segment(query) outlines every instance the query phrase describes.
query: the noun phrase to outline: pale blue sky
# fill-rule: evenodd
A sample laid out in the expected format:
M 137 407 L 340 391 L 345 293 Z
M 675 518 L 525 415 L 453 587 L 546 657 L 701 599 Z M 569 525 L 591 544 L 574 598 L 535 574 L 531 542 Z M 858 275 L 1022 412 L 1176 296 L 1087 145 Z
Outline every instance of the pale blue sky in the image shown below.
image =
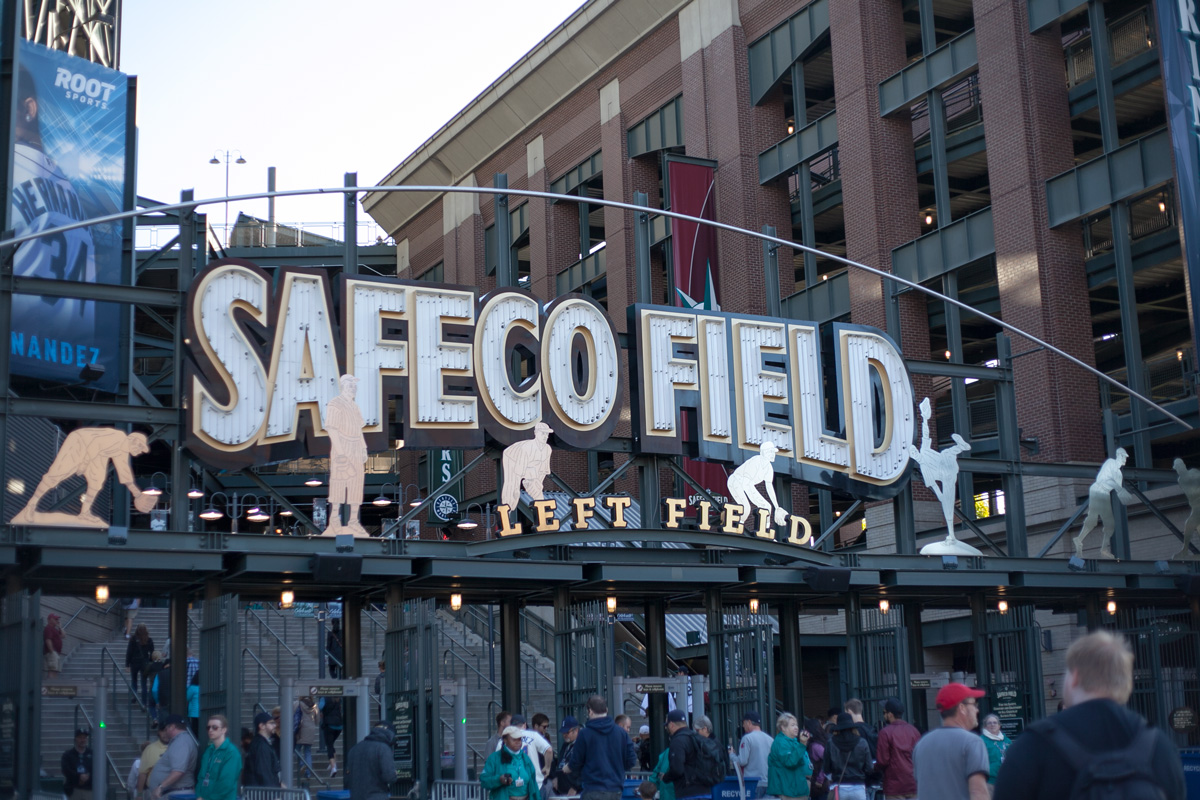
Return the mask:
M 121 71 L 138 76 L 139 194 L 165 202 L 178 202 L 180 189 L 195 188 L 197 199 L 224 195 L 225 168 L 207 163 L 217 150 L 240 149 L 248 164 L 230 166 L 230 195 L 265 190 L 267 166 L 276 166 L 278 189 L 342 186 L 344 173 L 358 171 L 360 186 L 375 184 L 495 79 L 576 10 L 583 0 L 524 0 L 520 2 L 377 0 L 209 0 L 202 4 L 157 0 L 124 0 Z M 341 221 L 340 197 L 279 199 L 276 210 L 279 222 Z M 266 200 L 242 204 L 245 213 L 266 217 Z M 209 206 L 210 222 L 223 223 L 224 208 Z

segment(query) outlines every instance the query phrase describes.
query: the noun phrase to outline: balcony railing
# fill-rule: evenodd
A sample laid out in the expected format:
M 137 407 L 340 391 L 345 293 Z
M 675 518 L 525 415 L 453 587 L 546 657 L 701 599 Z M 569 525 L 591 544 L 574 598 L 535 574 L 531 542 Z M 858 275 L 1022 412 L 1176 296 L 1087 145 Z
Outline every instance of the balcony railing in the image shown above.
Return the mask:
M 1149 7 L 1144 7 L 1107 25 L 1112 66 L 1116 66 L 1154 47 L 1155 31 L 1154 24 L 1149 15 Z M 1065 50 L 1068 86 L 1073 87 L 1093 79 L 1095 75 L 1094 55 L 1092 37 L 1088 36 L 1068 45 Z
M 1173 352 L 1145 360 L 1136 367 L 1141 370 L 1150 397 L 1160 404 L 1169 403 L 1195 396 L 1195 352 L 1189 346 Z M 1103 405 L 1118 414 L 1128 413 L 1130 409 L 1129 396 L 1111 387 L 1106 383 L 1101 383 L 1101 397 Z M 1123 368 L 1107 373 L 1122 383 L 1127 383 L 1129 369 Z
M 968 125 L 980 119 L 981 107 L 978 73 L 973 73 L 942 91 L 942 98 L 948 130 L 954 130 Z M 929 134 L 929 109 L 927 100 L 923 100 L 912 105 L 912 124 L 914 141 L 921 139 Z

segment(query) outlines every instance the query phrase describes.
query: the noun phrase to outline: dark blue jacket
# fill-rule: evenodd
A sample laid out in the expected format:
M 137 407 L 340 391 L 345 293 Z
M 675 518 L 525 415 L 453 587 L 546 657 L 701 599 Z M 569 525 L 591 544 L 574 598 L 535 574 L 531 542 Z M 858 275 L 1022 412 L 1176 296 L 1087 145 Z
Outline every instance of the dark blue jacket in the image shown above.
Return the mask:
M 620 791 L 624 788 L 625 771 L 634 767 L 637 761 L 635 749 L 627 733 L 620 727 L 616 725 L 610 715 L 589 720 L 580 732 L 569 757 L 568 764 L 571 773 L 577 776 L 583 791 Z

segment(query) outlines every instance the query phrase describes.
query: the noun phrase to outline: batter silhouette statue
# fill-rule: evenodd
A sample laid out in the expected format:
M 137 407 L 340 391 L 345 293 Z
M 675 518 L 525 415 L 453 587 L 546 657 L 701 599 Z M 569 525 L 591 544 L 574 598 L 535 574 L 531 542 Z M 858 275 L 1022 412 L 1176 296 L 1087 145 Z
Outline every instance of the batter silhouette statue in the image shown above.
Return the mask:
M 1115 522 L 1112 510 L 1111 495 L 1115 491 L 1121 502 L 1126 504 L 1135 499 L 1123 487 L 1123 475 L 1121 469 L 1127 460 L 1129 454 L 1122 448 L 1118 448 L 1114 457 L 1106 460 L 1101 467 L 1094 482 L 1089 489 L 1089 501 L 1088 510 L 1079 535 L 1074 539 L 1075 555 L 1083 559 L 1083 544 L 1086 537 L 1096 526 L 1099 521 L 1103 523 L 1104 532 L 1101 544 L 1100 557 L 1110 559 L 1116 558 L 1110 548 L 1111 540 L 1115 530 Z
M 919 465 L 923 482 L 928 486 L 940 503 L 948 530 L 946 540 L 925 545 L 920 552 L 924 555 L 983 555 L 979 550 L 958 540 L 955 535 L 953 518 L 956 495 L 956 487 L 959 471 L 957 460 L 959 453 L 971 450 L 970 446 L 957 432 L 951 435 L 955 444 L 939 452 L 932 445 L 929 429 L 929 420 L 932 415 L 930 399 L 925 397 L 919 407 L 922 418 L 922 433 L 920 450 L 910 443 L 909 449 L 910 457 Z
M 542 421 L 535 425 L 533 439 L 517 442 L 505 448 L 502 455 L 503 479 L 501 494 L 502 504 L 514 510 L 519 503 L 522 487 L 533 500 L 543 500 L 543 482 L 550 473 L 550 462 L 552 450 L 547 441 L 552 429 Z
M 1178 483 L 1189 503 L 1190 513 L 1183 527 L 1184 539 L 1182 549 L 1173 557 L 1177 559 L 1194 559 L 1198 556 L 1190 551 L 1190 546 L 1197 531 L 1200 526 L 1200 469 L 1188 469 L 1181 459 L 1176 458 L 1173 463 L 1173 467 L 1179 476 Z
M 323 535 L 351 534 L 362 537 L 370 536 L 358 520 L 363 497 L 365 463 L 367 459 L 367 446 L 362 431 L 364 420 L 355 399 L 359 379 L 348 374 L 340 377 L 341 392 L 328 403 L 325 427 L 330 439 L 329 523 Z M 342 505 L 348 506 L 348 521 L 342 524 Z
M 748 512 L 751 504 L 758 509 L 774 510 L 774 524 L 782 525 L 787 522 L 787 512 L 779 506 L 773 486 L 774 473 L 773 464 L 778 450 L 775 444 L 765 440 L 760 446 L 759 454 L 748 459 L 731 473 L 727 480 L 727 487 L 733 503 L 737 504 Z M 765 486 L 769 501 L 756 488 L 761 484 Z M 746 517 L 754 516 L 747 512 Z
M 93 504 L 103 486 L 110 462 L 115 466 L 119 480 L 132 494 L 136 509 L 145 514 L 155 506 L 156 496 L 144 494 L 136 484 L 130 464 L 130 458 L 150 452 L 147 437 L 140 433 L 127 433 L 113 428 L 80 428 L 68 434 L 54 460 L 26 505 L 9 522 L 14 525 L 71 526 L 98 528 L 108 528 L 110 524 L 92 513 Z M 38 504 L 50 490 L 75 475 L 82 475 L 88 484 L 82 500 L 79 515 L 58 512 L 37 511 Z

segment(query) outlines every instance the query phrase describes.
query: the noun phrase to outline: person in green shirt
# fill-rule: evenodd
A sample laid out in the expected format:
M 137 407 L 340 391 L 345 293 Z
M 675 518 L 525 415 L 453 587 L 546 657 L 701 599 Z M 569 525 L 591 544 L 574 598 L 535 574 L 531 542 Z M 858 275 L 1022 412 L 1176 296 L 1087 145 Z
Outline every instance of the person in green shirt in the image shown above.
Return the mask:
M 207 724 L 209 743 L 202 756 L 195 789 L 197 800 L 236 800 L 238 793 L 238 784 L 242 769 L 242 758 L 238 749 L 227 736 L 227 719 L 221 715 L 214 715 L 209 717 Z
M 777 720 L 777 733 L 768 756 L 768 783 L 766 793 L 787 800 L 809 796 L 810 791 L 808 778 L 813 774 L 812 765 L 807 753 L 808 731 L 799 729 L 797 718 L 789 713 L 784 713 Z
M 488 756 L 479 779 L 482 787 L 489 792 L 491 800 L 536 800 L 540 797 L 534 765 L 523 748 L 522 729 L 510 725 L 502 731 L 500 748 Z
M 660 756 L 650 779 L 658 788 L 659 800 L 676 800 L 674 784 L 663 779 L 664 774 L 670 770 L 669 757 L 669 748 L 664 750 Z

